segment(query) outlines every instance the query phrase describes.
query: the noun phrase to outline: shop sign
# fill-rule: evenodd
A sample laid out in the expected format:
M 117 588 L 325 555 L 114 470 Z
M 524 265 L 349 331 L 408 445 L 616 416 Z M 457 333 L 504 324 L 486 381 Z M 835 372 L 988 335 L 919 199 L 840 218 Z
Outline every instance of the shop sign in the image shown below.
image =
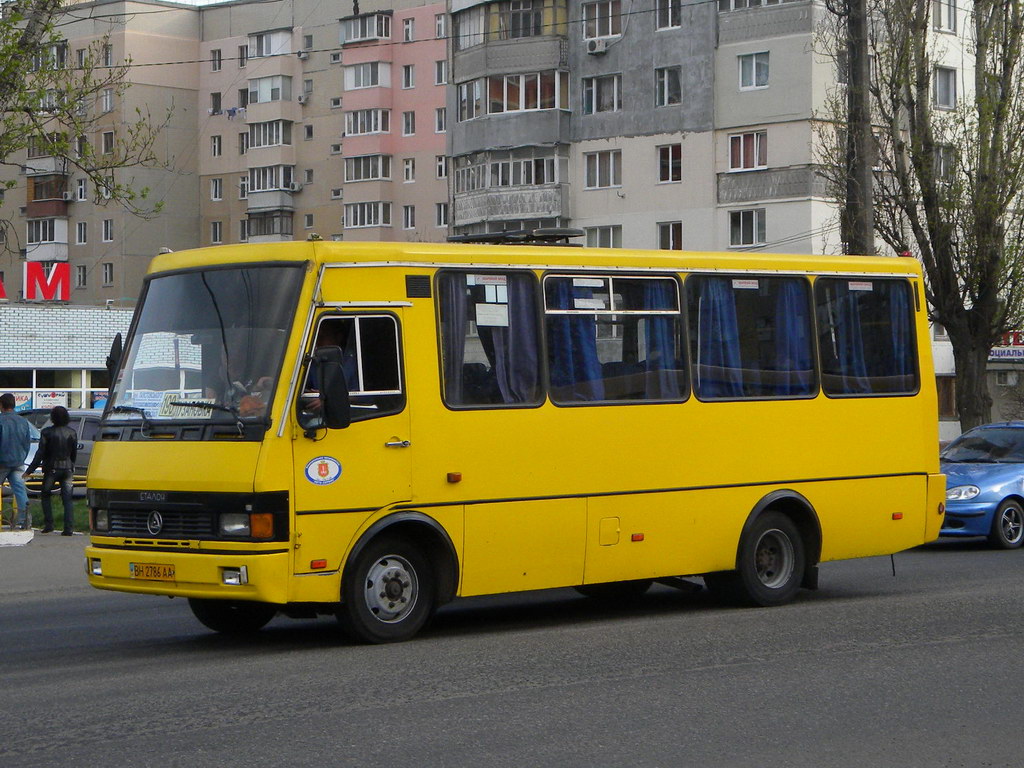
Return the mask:
M 989 360 L 1024 360 L 1024 331 L 1011 331 L 1004 334 L 1000 342 L 989 351 Z
M 58 405 L 68 407 L 69 395 L 68 391 L 56 391 L 52 392 L 37 392 L 35 395 L 35 408 L 51 408 Z
M 56 262 L 47 273 L 42 262 L 26 261 L 23 266 L 23 287 L 24 299 L 30 301 L 59 301 L 66 302 L 70 300 L 70 264 L 66 262 Z M 7 293 L 2 281 L 0 281 L 0 299 L 8 299 Z

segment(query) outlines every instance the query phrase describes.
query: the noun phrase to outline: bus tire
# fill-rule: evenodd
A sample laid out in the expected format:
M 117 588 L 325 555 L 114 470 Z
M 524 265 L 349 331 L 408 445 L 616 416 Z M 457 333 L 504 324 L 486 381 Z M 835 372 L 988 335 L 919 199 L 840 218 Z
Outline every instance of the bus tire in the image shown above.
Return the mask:
M 805 567 L 805 556 L 803 540 L 796 526 L 789 517 L 779 512 L 769 511 L 759 515 L 742 538 L 738 551 L 736 571 L 705 575 L 705 582 L 710 590 L 734 602 L 765 607 L 781 605 L 791 601 L 800 587 Z
M 222 634 L 241 635 L 253 633 L 265 626 L 276 615 L 277 607 L 266 603 L 248 601 L 188 598 L 188 604 L 196 618 L 206 627 Z
M 1024 509 L 1021 504 L 1011 499 L 1007 499 L 1001 503 L 994 516 L 990 533 L 988 537 L 989 542 L 993 547 L 1001 549 L 1012 549 L 1019 548 L 1024 542 Z
M 383 536 L 370 542 L 359 554 L 343 576 L 342 601 L 338 608 L 337 617 L 345 632 L 358 641 L 369 643 L 388 643 L 409 640 L 422 628 L 433 614 L 436 602 L 436 584 L 430 560 L 413 544 L 402 538 Z
M 582 585 L 578 585 L 573 588 L 580 594 L 590 598 L 607 602 L 622 603 L 629 602 L 640 597 L 647 592 L 653 583 L 650 579 L 636 580 Z

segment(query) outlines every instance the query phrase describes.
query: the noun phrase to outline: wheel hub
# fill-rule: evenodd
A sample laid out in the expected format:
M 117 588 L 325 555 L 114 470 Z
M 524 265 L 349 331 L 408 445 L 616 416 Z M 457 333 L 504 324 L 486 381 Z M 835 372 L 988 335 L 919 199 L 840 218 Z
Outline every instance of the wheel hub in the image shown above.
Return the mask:
M 759 540 L 755 549 L 755 565 L 758 578 L 764 586 L 771 588 L 778 588 L 786 584 L 792 575 L 795 565 L 795 557 L 792 543 L 784 533 L 776 528 L 764 532 Z
M 415 570 L 407 560 L 395 555 L 388 555 L 379 559 L 368 571 L 364 591 L 364 597 L 368 610 L 379 620 L 386 623 L 394 623 L 402 620 L 412 611 L 418 598 L 419 586 Z

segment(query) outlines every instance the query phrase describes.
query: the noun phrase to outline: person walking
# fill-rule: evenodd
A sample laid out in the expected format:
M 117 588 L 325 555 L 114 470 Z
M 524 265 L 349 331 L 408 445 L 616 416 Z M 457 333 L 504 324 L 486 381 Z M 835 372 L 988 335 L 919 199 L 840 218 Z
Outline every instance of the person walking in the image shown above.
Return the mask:
M 27 530 L 31 529 L 31 519 L 28 514 L 28 499 L 27 490 L 21 473 L 31 446 L 31 428 L 27 420 L 15 412 L 15 399 L 12 393 L 0 394 L 0 486 L 6 480 L 11 486 L 17 509 L 17 515 L 11 526 Z
M 51 409 L 50 416 L 51 426 L 44 428 L 41 432 L 38 449 L 23 477 L 28 477 L 38 466 L 42 466 L 44 474 L 41 490 L 41 499 L 44 518 L 42 533 L 48 533 L 54 530 L 51 494 L 54 484 L 59 484 L 64 513 L 62 536 L 71 536 L 74 531 L 73 480 L 78 438 L 77 433 L 69 427 L 69 415 L 67 409 L 62 406 L 56 406 Z

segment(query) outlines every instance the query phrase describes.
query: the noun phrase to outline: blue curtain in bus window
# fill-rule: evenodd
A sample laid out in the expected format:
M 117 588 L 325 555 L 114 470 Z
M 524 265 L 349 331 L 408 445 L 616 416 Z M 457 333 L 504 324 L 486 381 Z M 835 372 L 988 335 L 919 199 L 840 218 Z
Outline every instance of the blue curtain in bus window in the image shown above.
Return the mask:
M 899 389 L 906 391 L 914 389 L 914 349 L 909 298 L 909 287 L 906 283 L 895 282 L 890 285 L 890 316 L 893 351 L 893 373 L 905 378 Z
M 701 397 L 741 397 L 743 393 L 740 350 L 735 299 L 729 278 L 705 277 L 700 280 L 698 324 L 698 372 L 697 391 Z
M 604 385 L 597 351 L 596 322 L 594 315 L 548 315 L 546 319 L 549 337 L 549 353 L 550 375 L 553 399 L 563 401 L 591 401 L 604 399 Z M 593 298 L 593 291 L 589 288 L 571 285 L 571 280 L 555 278 L 547 283 L 550 294 L 549 308 L 554 309 L 575 309 L 575 299 Z
M 834 283 L 836 291 L 836 310 L 834 320 L 837 360 L 841 382 L 840 392 L 848 394 L 871 393 L 871 387 L 868 379 L 864 352 L 859 298 L 860 292 L 850 290 L 848 281 L 838 280 Z
M 464 403 L 463 386 L 463 377 L 465 353 L 465 344 L 468 328 L 467 306 L 468 302 L 465 285 L 466 278 L 464 274 L 456 273 L 442 274 L 439 280 L 441 299 L 443 372 L 446 401 L 453 404 Z
M 533 402 L 538 398 L 538 368 L 537 322 L 534 304 L 535 296 L 531 278 L 520 275 L 507 275 L 508 326 L 478 326 L 478 332 L 486 355 L 494 372 L 502 402 L 507 404 Z
M 656 315 L 646 318 L 647 327 L 646 342 L 646 396 L 650 399 L 680 399 L 679 371 L 681 367 L 676 352 L 677 347 L 676 330 L 678 328 L 677 317 L 668 315 Z M 649 310 L 676 310 L 675 282 L 660 280 L 650 280 L 644 282 L 644 307 Z
M 781 279 L 775 307 L 775 368 L 779 373 L 778 382 L 774 389 L 774 394 L 785 396 L 805 395 L 811 392 L 813 367 L 811 341 L 812 325 L 810 315 L 807 284 L 803 281 L 794 279 Z

